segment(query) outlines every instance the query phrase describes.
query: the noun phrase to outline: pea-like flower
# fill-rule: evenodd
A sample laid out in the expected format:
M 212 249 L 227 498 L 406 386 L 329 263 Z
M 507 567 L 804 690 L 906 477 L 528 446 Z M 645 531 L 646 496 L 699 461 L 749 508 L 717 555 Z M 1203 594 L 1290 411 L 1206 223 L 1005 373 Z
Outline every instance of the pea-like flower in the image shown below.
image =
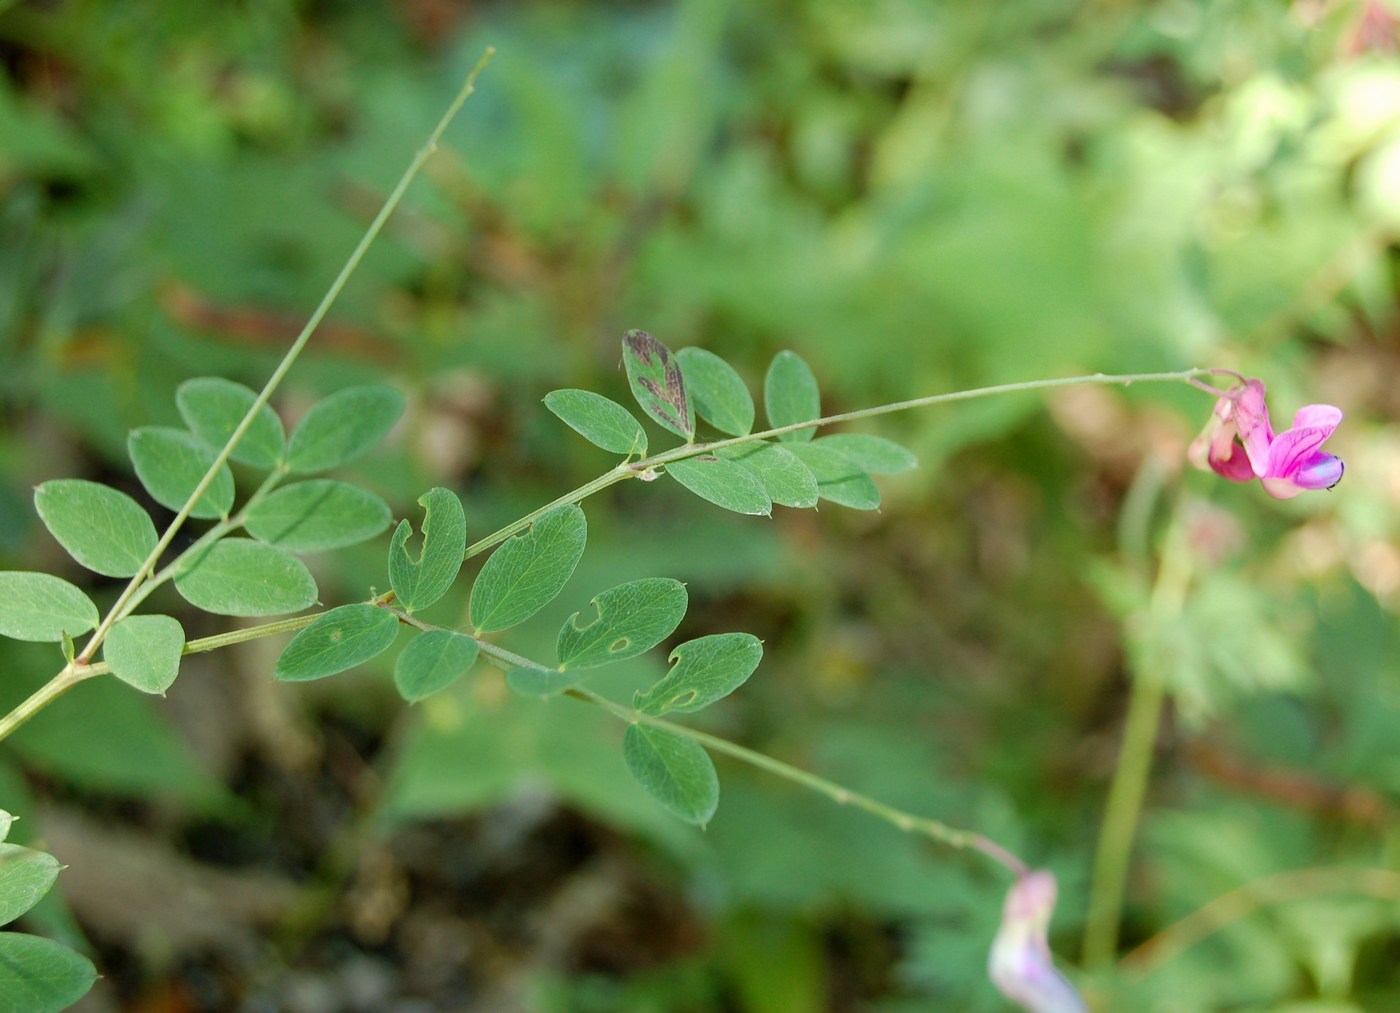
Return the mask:
M 1247 482 L 1258 477 L 1266 492 L 1277 499 L 1291 498 L 1306 490 L 1330 489 L 1341 480 L 1345 467 L 1339 458 L 1319 450 L 1344 417 L 1339 407 L 1321 404 L 1303 406 L 1296 414 L 1290 429 L 1274 434 L 1265 400 L 1265 386 L 1260 380 L 1240 378 L 1242 382 L 1224 393 L 1217 401 L 1210 422 L 1191 447 L 1191 459 L 1198 467 L 1207 468 L 1232 481 Z
M 1023 873 L 1012 886 L 1005 900 L 1001 925 L 991 950 L 988 970 L 992 982 L 1004 996 L 1030 1013 L 1087 1013 L 1087 1005 L 1072 985 L 1055 969 L 1047 940 L 1047 934 L 1057 895 L 1057 885 L 1053 874 L 1046 870 L 1034 870 Z

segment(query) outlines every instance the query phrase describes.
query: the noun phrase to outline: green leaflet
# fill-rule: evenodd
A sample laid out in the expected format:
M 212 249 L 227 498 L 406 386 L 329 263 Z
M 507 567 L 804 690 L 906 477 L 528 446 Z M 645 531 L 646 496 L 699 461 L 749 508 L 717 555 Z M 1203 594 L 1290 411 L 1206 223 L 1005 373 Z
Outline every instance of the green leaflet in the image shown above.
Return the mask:
M 591 602 L 597 609 L 597 617 L 585 626 L 578 626 L 579 613 L 575 613 L 561 628 L 557 648 L 561 670 L 576 670 L 598 666 L 636 656 L 650 649 L 675 630 L 683 617 L 688 603 L 688 596 L 683 584 L 671 578 L 645 578 L 620 585 L 598 594 Z
M 215 614 L 246 617 L 266 616 L 298 611 L 316 602 L 317 591 L 314 579 L 301 561 L 283 550 L 248 539 L 226 538 L 206 549 L 189 554 L 181 562 L 181 571 L 175 578 L 175 588 L 191 604 Z
M 461 567 L 466 545 L 466 526 L 465 515 L 459 499 L 449 490 L 434 487 L 417 500 L 425 509 L 422 527 L 423 545 L 418 560 L 411 559 L 406 544 L 412 533 L 412 526 L 407 519 L 400 522 L 392 537 L 388 558 L 388 567 L 391 584 L 400 605 L 410 613 L 427 607 L 439 599 L 449 589 Z
M 717 808 L 719 789 L 718 778 L 712 761 L 704 749 L 692 740 L 671 732 L 641 724 L 631 724 L 624 735 L 623 756 L 628 770 L 643 789 L 667 809 L 685 821 L 703 826 L 708 823 Z
M 163 615 L 132 615 L 114 625 L 103 643 L 103 656 L 116 678 L 144 692 L 163 695 L 177 677 L 185 641 L 184 631 L 176 619 Z
M 893 474 L 911 470 L 917 466 L 917 460 L 911 452 L 891 440 L 867 434 L 843 433 L 823 437 L 815 441 L 815 445 L 825 446 L 840 452 L 865 471 L 874 474 Z
M 772 502 L 759 475 L 739 461 L 707 455 L 672 462 L 666 465 L 666 473 L 687 489 L 704 499 L 726 509 L 745 514 L 771 516 Z
M 685 388 L 694 405 L 695 412 L 720 431 L 736 436 L 748 434 L 752 429 L 755 413 L 753 400 L 743 380 L 730 364 L 720 357 L 702 348 L 690 347 L 675 353 L 681 368 Z
M 665 428 L 690 441 L 695 431 L 694 407 L 688 398 L 680 366 L 663 344 L 643 330 L 629 330 L 623 338 L 623 361 L 633 395 L 646 413 Z
M 787 449 L 801 460 L 817 478 L 819 497 L 855 509 L 872 510 L 879 508 L 881 494 L 872 479 L 846 455 L 820 442 L 806 444 L 790 444 Z
M 96 969 L 89 959 L 53 940 L 16 932 L 0 932 L 0 1013 L 58 1013 L 75 1002 L 90 990 L 96 978 Z
M 176 402 L 182 418 L 193 433 L 216 452 L 223 447 L 257 399 L 257 393 L 241 384 L 219 377 L 204 377 L 186 381 L 176 390 Z M 230 456 L 232 460 L 265 470 L 273 468 L 281 461 L 285 448 L 285 435 L 281 420 L 269 406 L 263 404 Z
M 554 509 L 539 517 L 526 531 L 507 540 L 488 559 L 472 587 L 469 611 L 472 624 L 478 634 L 512 627 L 531 617 L 560 593 L 577 565 L 586 544 L 587 526 L 583 511 L 576 504 L 568 504 Z
M 99 620 L 98 608 L 83 592 L 71 583 L 49 574 L 14 571 L 0 572 L 0 636 L 26 641 L 61 642 L 64 636 L 76 637 L 94 628 Z
M 52 855 L 10 843 L 0 843 L 0 926 L 7 925 L 31 909 L 48 891 L 56 880 L 60 869 L 60 863 Z
M 401 696 L 409 702 L 416 702 L 445 688 L 457 680 L 474 664 L 479 652 L 478 644 L 473 638 L 448 630 L 429 630 L 420 633 L 412 639 L 397 659 L 394 674 L 394 682 Z
M 261 541 L 300 553 L 320 552 L 359 543 L 381 533 L 391 522 L 391 510 L 381 498 L 365 489 L 345 482 L 327 479 L 312 479 L 291 484 L 275 490 L 247 511 L 245 530 Z
M 128 437 L 128 452 L 139 480 L 156 502 L 174 511 L 180 510 L 214 462 L 216 454 L 188 431 L 167 427 L 149 426 L 133 430 Z M 231 471 L 224 464 L 189 514 L 196 519 L 212 519 L 226 517 L 233 503 L 235 491 Z
M 771 429 L 820 418 L 820 397 L 816 378 L 807 363 L 792 351 L 784 350 L 775 356 L 765 377 L 764 390 L 765 408 Z M 816 432 L 815 427 L 782 434 L 778 438 L 784 442 L 797 443 L 810 441 Z
M 344 389 L 319 401 L 309 410 L 291 435 L 287 451 L 287 465 L 292 472 L 308 473 L 327 470 L 348 462 L 366 452 L 387 433 L 403 412 L 405 398 L 395 388 L 382 384 L 370 384 Z
M 290 641 L 277 661 L 274 677 L 282 681 L 310 681 L 351 669 L 370 660 L 389 648 L 396 638 L 399 626 L 398 618 L 387 610 L 368 603 L 356 603 L 335 608 L 322 615 Z
M 696 711 L 732 693 L 748 679 L 761 661 L 763 650 L 761 641 L 749 633 L 726 633 L 706 636 L 685 642 L 674 649 L 669 658 L 676 663 L 669 673 L 647 691 L 636 693 L 634 707 L 646 714 L 685 713 Z
M 641 457 L 646 455 L 648 444 L 643 427 L 626 408 L 603 396 L 586 390 L 572 389 L 554 390 L 545 396 L 544 403 L 549 410 L 578 433 L 597 446 L 612 453 Z
M 765 492 L 774 503 L 798 509 L 815 507 L 818 501 L 818 487 L 816 478 L 808 467 L 785 447 L 765 442 L 720 448 L 716 456 L 742 463 L 759 478 Z
M 78 479 L 61 479 L 43 483 L 35 491 L 35 507 L 48 530 L 76 561 L 88 569 L 105 576 L 128 577 L 135 575 L 157 543 L 157 533 L 149 514 L 130 496 L 102 484 Z

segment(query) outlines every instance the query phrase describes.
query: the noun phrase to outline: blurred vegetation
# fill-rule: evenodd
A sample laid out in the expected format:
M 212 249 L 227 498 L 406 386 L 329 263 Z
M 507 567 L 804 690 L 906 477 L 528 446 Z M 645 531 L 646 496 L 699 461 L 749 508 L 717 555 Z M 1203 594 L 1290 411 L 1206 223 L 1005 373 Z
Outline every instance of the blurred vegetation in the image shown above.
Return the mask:
M 261 384 L 484 45 L 500 50 L 462 118 L 278 398 L 286 416 L 341 385 L 387 376 L 410 396 L 409 419 L 356 473 L 405 516 L 429 485 L 453 486 L 482 535 L 610 466 L 539 404 L 557 386 L 624 395 L 617 340 L 627 326 L 725 355 L 755 384 L 774 351 L 793 347 L 814 366 L 832 412 L 982 384 L 1081 372 L 1230 367 L 1268 382 L 1278 423 L 1306 401 L 1340 404 L 1347 478 L 1336 490 L 1285 503 L 1184 469 L 1184 450 L 1211 404 L 1186 388 L 1083 389 L 898 415 L 868 427 L 913 447 L 921 469 L 885 482 L 879 514 L 779 512 L 774 522 L 722 514 L 675 489 L 629 483 L 587 503 L 591 542 L 569 592 L 508 644 L 540 655 L 577 598 L 624 579 L 663 574 L 687 581 L 693 603 L 681 635 L 748 629 L 767 643 L 754 681 L 706 719 L 714 730 L 909 809 L 985 832 L 1060 876 L 1055 948 L 1077 961 L 1094 850 L 1132 673 L 1148 663 L 1168 674 L 1169 703 L 1128 888 L 1121 964 L 1081 979 L 1108 1009 L 1400 1009 L 1400 666 L 1400 460 L 1396 226 L 1400 223 L 1400 7 L 1387 0 L 942 3 L 824 0 L 470 4 L 441 0 L 139 4 L 30 0 L 0 7 L 0 568 L 57 571 L 109 602 L 118 586 L 78 572 L 36 522 L 29 488 L 48 477 L 97 477 L 144 498 L 125 461 L 128 428 L 175 421 L 174 387 L 199 374 Z M 62 699 L 0 750 L 6 806 L 69 867 L 40 927 L 93 947 L 104 975 L 89 1008 L 385 1009 L 413 998 L 439 1009 L 1002 1009 L 983 972 L 1006 882 L 972 857 L 940 851 L 762 775 L 721 762 L 721 809 L 706 833 L 669 820 L 625 776 L 612 719 L 566 701 L 543 705 L 510 696 L 492 669 L 415 708 L 398 707 L 383 666 L 311 686 L 271 685 L 272 645 L 194 657 L 167 701 L 99 680 Z M 121 847 L 151 881 L 259 883 L 276 902 L 230 906 L 200 933 L 179 901 L 114 901 L 100 855 Z M 385 585 L 381 544 L 322 557 L 315 568 L 328 605 Z M 51 647 L 0 643 L 0 703 L 10 707 L 56 668 Z M 1190 557 L 1188 603 L 1166 624 L 1143 617 L 1164 552 Z M 1252 883 L 1198 938 L 1160 935 L 1174 921 Z M 650 656 L 599 688 L 619 695 L 662 669 Z M 177 611 L 191 637 L 219 631 L 209 618 Z M 463 615 L 465 588 L 435 612 Z

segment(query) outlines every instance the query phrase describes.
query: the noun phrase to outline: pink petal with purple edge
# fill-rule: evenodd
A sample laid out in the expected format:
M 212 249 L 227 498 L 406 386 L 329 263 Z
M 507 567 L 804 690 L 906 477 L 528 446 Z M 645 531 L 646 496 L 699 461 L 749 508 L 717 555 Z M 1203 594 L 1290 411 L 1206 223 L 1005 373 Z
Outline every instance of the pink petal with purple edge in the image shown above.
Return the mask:
M 1302 488 L 1311 490 L 1330 489 L 1340 481 L 1344 473 L 1344 464 L 1337 456 L 1323 453 L 1317 453 L 1300 467 L 1292 480 Z
M 1298 428 L 1290 429 L 1274 438 L 1268 449 L 1267 467 L 1260 477 L 1292 479 L 1303 465 L 1308 462 L 1331 434 L 1335 426 Z

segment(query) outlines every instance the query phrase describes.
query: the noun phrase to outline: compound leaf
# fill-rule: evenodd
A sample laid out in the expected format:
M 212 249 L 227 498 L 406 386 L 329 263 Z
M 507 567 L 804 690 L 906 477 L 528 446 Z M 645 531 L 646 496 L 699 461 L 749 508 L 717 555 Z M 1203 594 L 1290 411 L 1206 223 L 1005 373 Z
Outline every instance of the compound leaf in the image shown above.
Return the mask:
M 318 618 L 290 641 L 277 661 L 273 676 L 282 681 L 309 681 L 335 674 L 365 663 L 389 648 L 397 636 L 399 621 L 390 611 L 367 603 L 355 603 L 334 608 Z
M 635 656 L 650 649 L 675 630 L 683 617 L 688 603 L 688 595 L 682 582 L 669 578 L 644 578 L 620 585 L 600 593 L 591 602 L 596 608 L 598 617 L 583 627 L 578 624 L 580 613 L 575 613 L 561 628 L 557 647 L 561 670 L 590 668 Z
M 586 544 L 587 526 L 583 511 L 575 504 L 566 504 L 543 514 L 526 531 L 507 540 L 486 561 L 472 589 L 469 610 L 471 622 L 478 633 L 505 629 L 525 621 L 557 596 L 573 573 Z
M 624 735 L 623 754 L 628 770 L 643 789 L 667 809 L 685 821 L 702 826 L 708 823 L 717 808 L 719 789 L 718 778 L 712 761 L 704 749 L 694 741 L 674 733 L 640 724 L 631 724 Z
M 103 484 L 77 479 L 61 479 L 43 483 L 35 490 L 35 507 L 48 530 L 78 563 L 90 570 L 110 577 L 129 577 L 135 575 L 157 543 L 157 534 L 150 515 L 131 496 Z

